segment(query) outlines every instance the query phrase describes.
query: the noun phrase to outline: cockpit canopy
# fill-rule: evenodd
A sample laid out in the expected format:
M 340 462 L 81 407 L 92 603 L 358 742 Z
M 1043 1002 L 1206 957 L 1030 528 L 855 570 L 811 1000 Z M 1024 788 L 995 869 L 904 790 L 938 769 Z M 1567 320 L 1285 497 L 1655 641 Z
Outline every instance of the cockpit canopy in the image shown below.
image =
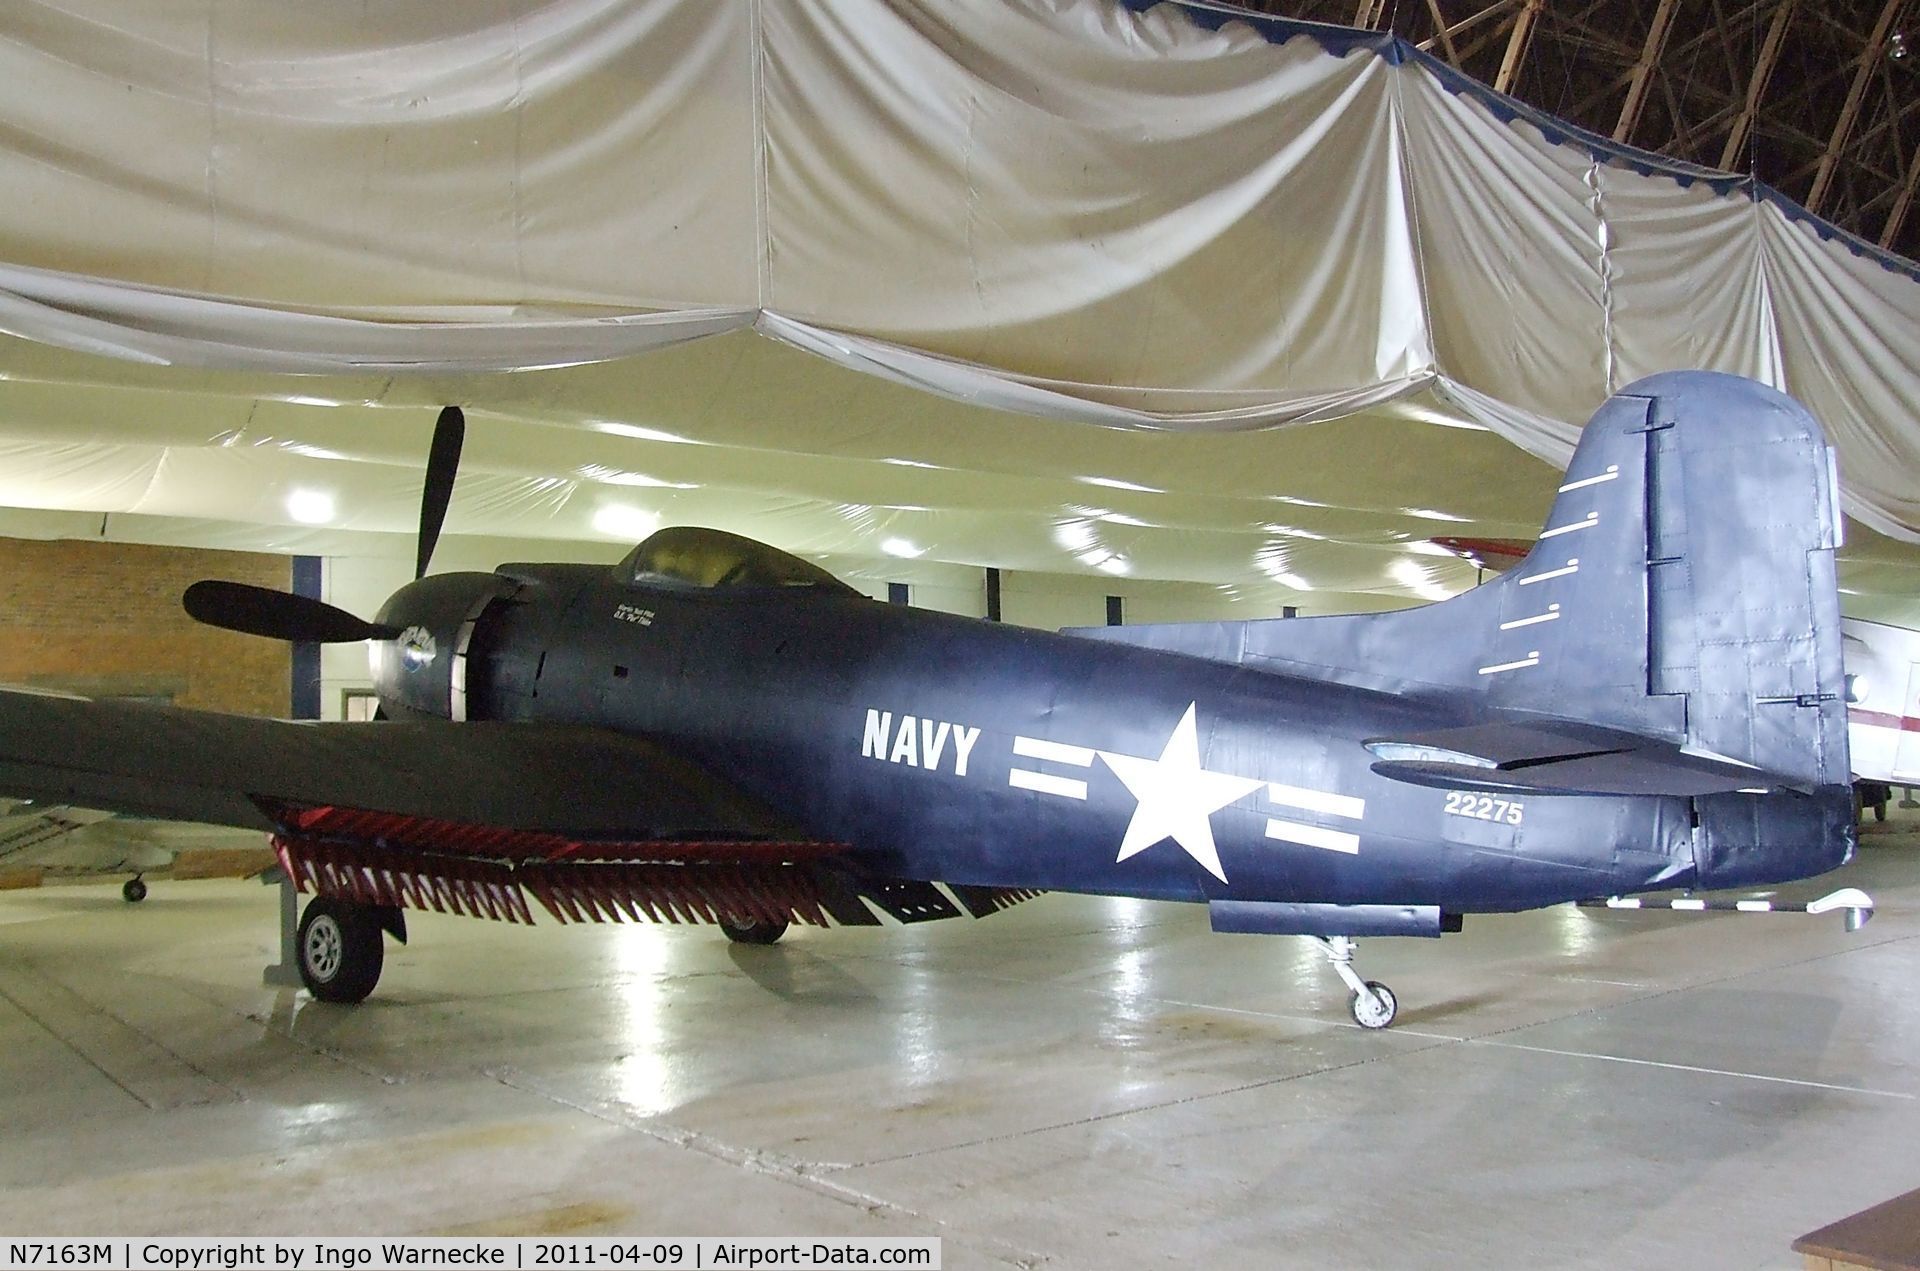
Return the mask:
M 852 594 L 859 594 L 822 568 L 757 541 L 711 528 L 679 526 L 661 529 L 636 546 L 617 568 L 623 578 L 637 583 L 695 588 L 777 588 L 808 587 Z

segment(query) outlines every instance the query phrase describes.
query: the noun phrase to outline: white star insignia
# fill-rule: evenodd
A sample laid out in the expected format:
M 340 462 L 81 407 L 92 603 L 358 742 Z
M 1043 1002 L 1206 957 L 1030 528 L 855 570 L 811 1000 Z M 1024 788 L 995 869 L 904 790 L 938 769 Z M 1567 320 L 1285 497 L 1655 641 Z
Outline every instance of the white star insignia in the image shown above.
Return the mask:
M 1267 784 L 1263 779 L 1238 777 L 1202 768 L 1197 743 L 1196 704 L 1191 703 L 1156 760 L 1100 751 L 1099 756 L 1139 801 L 1124 836 L 1116 861 L 1123 861 L 1169 837 L 1221 882 L 1226 882 L 1210 824 L 1211 814 Z

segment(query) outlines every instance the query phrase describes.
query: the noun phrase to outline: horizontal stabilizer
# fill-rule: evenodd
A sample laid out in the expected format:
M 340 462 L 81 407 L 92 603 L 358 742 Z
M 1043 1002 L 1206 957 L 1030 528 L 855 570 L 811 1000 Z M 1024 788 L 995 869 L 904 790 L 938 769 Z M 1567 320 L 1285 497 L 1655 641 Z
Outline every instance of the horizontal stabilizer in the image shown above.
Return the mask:
M 1555 795 L 1625 795 L 1686 797 L 1797 788 L 1793 781 L 1750 765 L 1641 735 L 1569 722 L 1540 725 L 1504 721 L 1367 742 L 1379 761 L 1372 765 L 1374 773 L 1413 784 L 1444 788 Z

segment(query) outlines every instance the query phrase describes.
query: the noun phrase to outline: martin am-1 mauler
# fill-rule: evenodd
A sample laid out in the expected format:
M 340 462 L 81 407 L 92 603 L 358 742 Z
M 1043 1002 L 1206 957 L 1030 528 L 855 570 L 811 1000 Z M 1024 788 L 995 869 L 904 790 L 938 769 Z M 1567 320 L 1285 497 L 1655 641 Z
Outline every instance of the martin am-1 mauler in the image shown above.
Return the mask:
M 218 581 L 188 589 L 187 610 L 212 625 L 293 641 L 370 641 L 383 720 L 303 724 L 137 704 L 0 694 L 0 794 L 266 830 L 306 905 L 296 944 L 301 975 L 316 998 L 352 1002 L 371 992 L 382 969 L 383 933 L 405 939 L 404 910 L 426 907 L 515 922 L 646 919 L 717 922 L 737 942 L 772 943 L 794 922 L 865 924 L 983 915 L 1050 889 L 1207 904 L 1215 930 L 1321 939 L 1364 1027 L 1391 1023 L 1395 996 L 1351 966 L 1357 937 L 1441 935 L 1469 916 L 1664 890 L 1744 888 L 1802 878 L 1842 865 L 1855 846 L 1834 558 L 1840 527 L 1836 467 L 1817 422 L 1789 397 L 1737 377 L 1687 371 L 1646 378 L 1607 401 L 1587 426 L 1536 546 L 1506 575 L 1439 604 L 1382 614 L 1040 632 L 870 601 L 813 564 L 736 535 L 689 527 L 661 529 L 615 566 L 510 563 L 488 573 L 426 572 L 453 487 L 463 422 L 443 411 L 428 467 L 416 575 L 370 622 L 315 600 Z

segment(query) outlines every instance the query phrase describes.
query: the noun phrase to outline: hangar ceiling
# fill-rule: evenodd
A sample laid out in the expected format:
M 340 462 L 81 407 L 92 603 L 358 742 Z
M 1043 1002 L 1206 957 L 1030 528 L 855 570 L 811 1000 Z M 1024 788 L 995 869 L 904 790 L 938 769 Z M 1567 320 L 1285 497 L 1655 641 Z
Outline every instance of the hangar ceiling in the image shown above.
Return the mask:
M 434 406 L 458 400 L 474 423 L 450 535 L 617 546 L 663 523 L 708 522 L 830 560 L 931 561 L 1214 583 L 1267 610 L 1298 602 L 1310 613 L 1431 598 L 1470 584 L 1470 568 L 1422 550 L 1427 536 L 1530 537 L 1558 476 L 1505 437 L 1552 455 L 1604 389 L 1677 360 L 1831 383 L 1866 493 L 1904 525 L 1920 447 L 1910 406 L 1915 282 L 1901 262 L 1856 258 L 1778 209 L 1541 141 L 1540 126 L 1378 58 L 1170 5 L 784 0 L 721 8 L 696 0 L 573 0 L 361 15 L 357 25 L 263 26 L 245 5 L 127 15 L 102 0 L 29 5 L 0 40 L 0 112 L 0 171 L 16 195 L 0 219 L 0 268 L 14 266 L 3 327 L 41 339 L 0 338 L 0 506 L 0 532 L 67 532 L 97 513 L 105 534 L 314 552 L 403 554 Z M 144 304 L 237 297 L 236 339 L 301 318 L 409 323 L 525 333 L 551 319 L 620 323 L 644 313 L 789 313 L 804 340 L 741 328 L 623 358 L 492 373 L 450 363 L 293 374 L 258 349 L 183 353 L 179 329 L 127 317 Z M 1911 546 L 1860 529 L 1847 550 L 1854 613 L 1920 624 L 1920 559 Z M 1409 166 L 1420 181 L 1456 181 L 1460 213 L 1418 225 L 1419 310 L 1396 298 L 1397 219 Z M 111 281 L 113 295 L 49 303 L 33 270 Z M 1371 126 L 1412 102 L 1433 145 L 1414 154 Z M 1682 269 L 1701 241 L 1723 261 L 1766 258 L 1767 267 Z M 1063 418 L 1002 410 L 1005 400 L 1039 402 Z M 1045 87 L 1044 76 L 1085 80 L 1082 97 Z M 1819 310 L 1766 331 L 1799 302 Z
M 1913 205 L 1920 188 L 1920 5 L 1911 0 L 1537 0 L 1247 0 L 1246 8 L 1287 17 L 1393 32 L 1485 84 L 1612 140 L 1710 168 L 1752 174 L 1841 228 L 1911 259 L 1920 256 L 1920 217 Z

